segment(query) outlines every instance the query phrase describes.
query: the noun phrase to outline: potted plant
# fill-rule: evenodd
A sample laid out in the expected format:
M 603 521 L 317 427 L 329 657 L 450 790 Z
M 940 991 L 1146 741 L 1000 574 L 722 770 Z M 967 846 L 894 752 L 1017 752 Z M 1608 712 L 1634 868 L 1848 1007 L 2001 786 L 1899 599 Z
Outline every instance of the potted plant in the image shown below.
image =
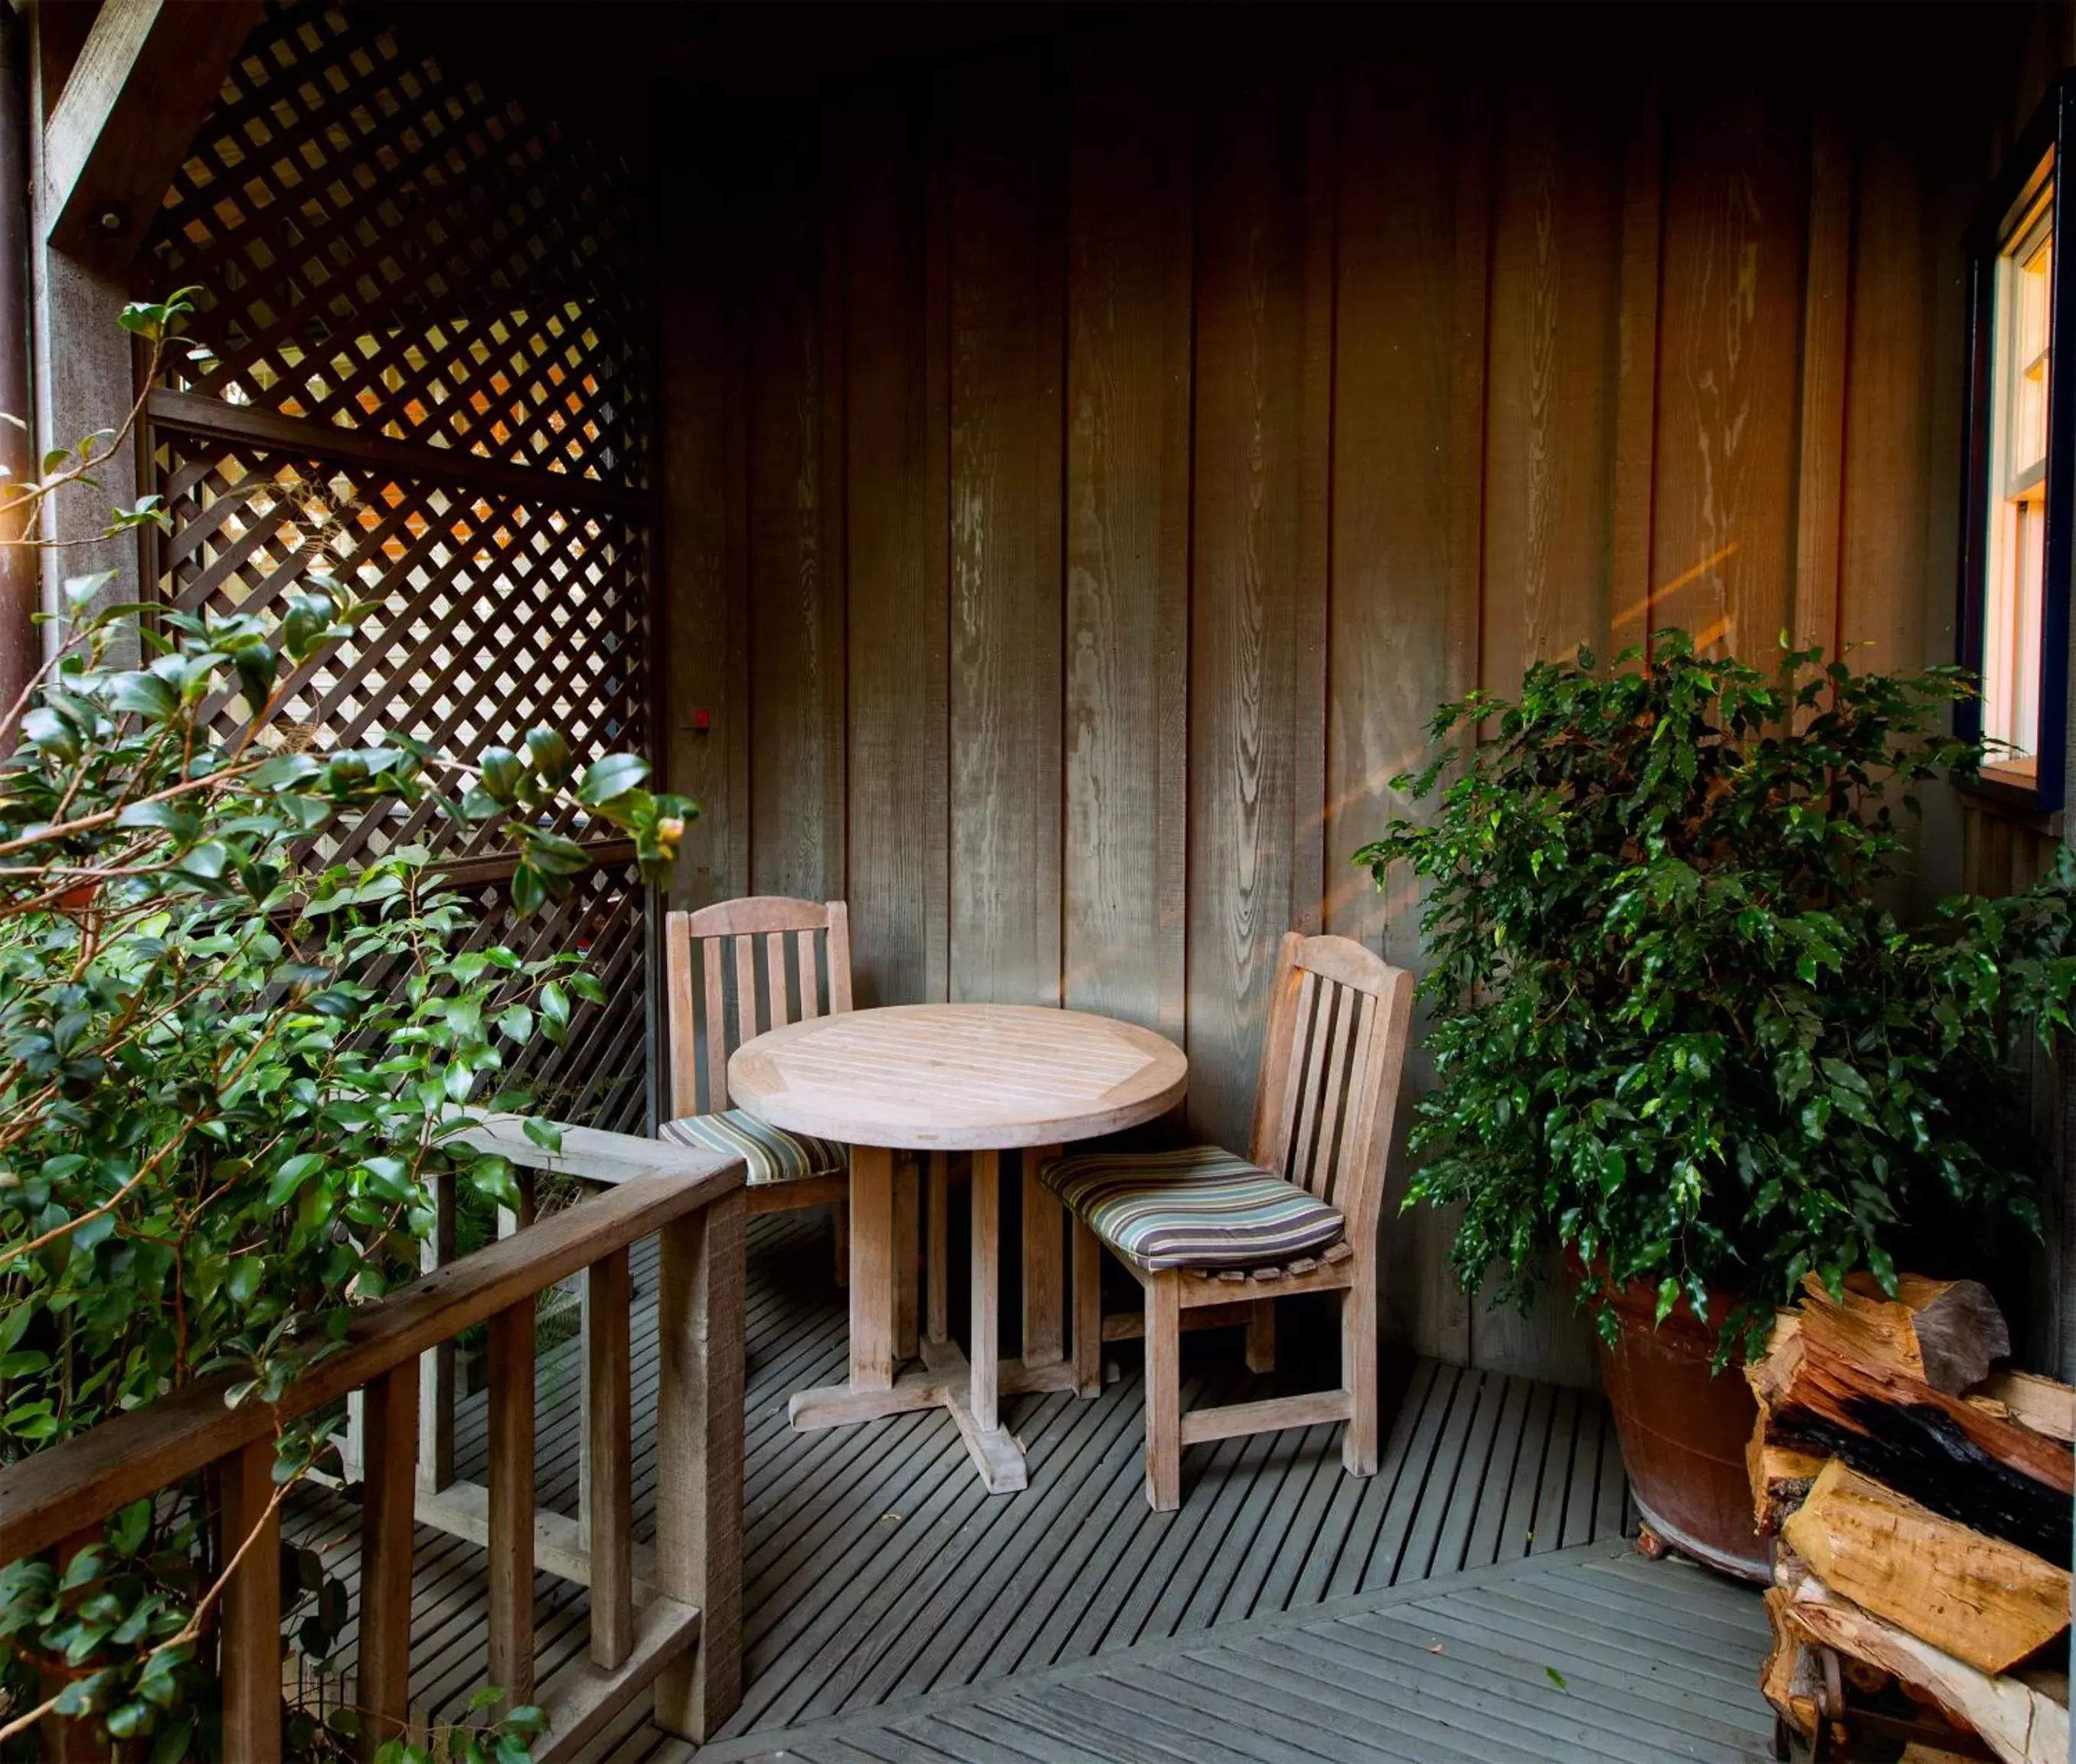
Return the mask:
M 2020 1149 L 1998 1139 L 2021 1112 L 2002 1106 L 2014 1011 L 2066 1023 L 2069 869 L 2018 903 L 1949 902 L 1929 929 L 1900 924 L 1890 907 L 1916 785 L 1937 774 L 1972 771 L 1979 750 L 1944 736 L 1949 704 L 1970 689 L 1958 670 L 1861 674 L 1816 651 L 1784 652 L 1773 673 L 1701 654 L 1671 630 L 1601 671 L 1589 654 L 1530 668 L 1514 701 L 1480 693 L 1440 708 L 1431 727 L 1438 757 L 1397 785 L 1438 807 L 1426 824 L 1401 818 L 1356 856 L 1378 878 L 1403 865 L 1422 880 L 1430 966 L 1423 982 L 1438 1087 L 1419 1103 L 1410 1204 L 1462 1207 L 1451 1259 L 1463 1284 L 1525 1305 L 1559 1250 L 1597 1327 L 1607 1384 L 1639 1509 L 1664 1539 L 1725 1569 L 1763 1574 L 1742 1455 L 1754 1413 L 1742 1379 L 1715 1375 L 1762 1337 L 1774 1311 L 1812 1272 L 1833 1289 L 1862 1269 L 1890 1288 L 1899 1264 L 1949 1271 L 1987 1224 L 2037 1219 Z

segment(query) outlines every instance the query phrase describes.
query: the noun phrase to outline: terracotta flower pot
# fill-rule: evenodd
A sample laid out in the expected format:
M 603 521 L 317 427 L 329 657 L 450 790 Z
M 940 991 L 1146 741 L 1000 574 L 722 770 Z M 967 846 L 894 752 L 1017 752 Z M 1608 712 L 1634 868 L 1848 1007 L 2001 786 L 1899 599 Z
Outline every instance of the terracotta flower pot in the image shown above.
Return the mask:
M 1746 1451 L 1757 1421 L 1757 1403 L 1734 1364 L 1712 1374 L 1715 1330 L 1697 1320 L 1684 1301 L 1659 1325 L 1655 1325 L 1656 1296 L 1647 1286 L 1633 1285 L 1619 1291 L 1613 1301 L 1620 1332 L 1616 1348 L 1600 1343 L 1601 1361 L 1634 1497 L 1646 1523 L 1663 1542 L 1722 1572 L 1751 1581 L 1770 1582 L 1771 1567 L 1766 1546 L 1756 1530 Z M 1710 1305 L 1718 1316 L 1729 1308 Z

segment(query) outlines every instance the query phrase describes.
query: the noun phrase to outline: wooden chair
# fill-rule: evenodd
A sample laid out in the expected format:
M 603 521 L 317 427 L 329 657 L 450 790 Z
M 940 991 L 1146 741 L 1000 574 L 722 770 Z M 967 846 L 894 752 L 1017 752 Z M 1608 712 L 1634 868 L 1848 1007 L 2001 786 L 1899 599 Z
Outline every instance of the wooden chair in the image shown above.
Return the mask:
M 749 1172 L 746 1210 L 750 1216 L 826 1205 L 835 1210 L 837 1284 L 847 1278 L 848 1148 L 787 1132 L 729 1106 L 727 1057 L 742 1041 L 791 1022 L 853 1008 L 847 907 L 841 901 L 820 903 L 785 897 L 747 897 L 666 916 L 671 1115 L 659 1130 L 661 1137 L 744 1156 Z M 727 1009 L 733 976 L 733 1012 Z
M 1376 1233 L 1392 1124 L 1409 1034 L 1414 977 L 1347 939 L 1289 934 L 1279 952 L 1247 1160 L 1211 1146 L 1160 1153 L 1091 1152 L 1049 1161 L 1040 1177 L 1073 1210 L 1076 1386 L 1085 1397 L 1100 1392 L 1102 1340 L 1137 1331 L 1104 1324 L 1099 1293 L 1100 1247 L 1107 1246 L 1140 1281 L 1144 1294 L 1147 1500 L 1158 1511 L 1179 1507 L 1181 1450 L 1198 1441 L 1344 1421 L 1343 1466 L 1358 1477 L 1375 1473 L 1379 1451 L 1376 1347 Z M 1249 1366 L 1267 1371 L 1273 1363 L 1273 1301 L 1318 1290 L 1343 1293 L 1341 1384 L 1334 1390 L 1184 1412 L 1180 1404 L 1179 1337 L 1184 1326 L 1246 1322 Z

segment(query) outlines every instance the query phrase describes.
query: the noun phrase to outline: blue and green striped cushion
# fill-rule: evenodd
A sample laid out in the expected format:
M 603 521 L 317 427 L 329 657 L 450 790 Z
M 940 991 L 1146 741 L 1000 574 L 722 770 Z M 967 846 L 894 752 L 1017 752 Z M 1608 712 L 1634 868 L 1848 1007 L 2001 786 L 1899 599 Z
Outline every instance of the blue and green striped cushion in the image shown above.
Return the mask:
M 741 1109 L 670 1119 L 661 1124 L 659 1136 L 683 1144 L 743 1157 L 749 1186 L 767 1185 L 842 1172 L 847 1168 L 847 1149 L 837 1142 L 787 1132 Z
M 1280 1264 L 1331 1246 L 1345 1234 L 1343 1214 L 1299 1187 L 1218 1147 L 1196 1147 L 1163 1152 L 1090 1152 L 1054 1159 L 1042 1168 L 1040 1179 L 1117 1252 L 1149 1273 L 1185 1268 L 1252 1268 Z

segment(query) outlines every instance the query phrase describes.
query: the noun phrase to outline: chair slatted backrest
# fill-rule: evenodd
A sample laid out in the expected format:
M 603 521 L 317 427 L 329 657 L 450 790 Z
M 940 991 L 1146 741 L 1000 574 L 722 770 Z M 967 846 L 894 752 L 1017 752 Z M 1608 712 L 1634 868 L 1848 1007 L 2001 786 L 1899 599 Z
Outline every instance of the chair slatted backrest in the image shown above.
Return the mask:
M 1382 1198 L 1384 1171 L 1410 1033 L 1414 977 L 1349 939 L 1291 932 L 1283 938 L 1274 983 L 1248 1156 L 1343 1212 L 1351 1238 L 1372 1229 Z
M 847 905 L 769 896 L 745 898 L 667 915 L 666 929 L 671 1115 L 679 1117 L 729 1108 L 726 1069 L 729 1055 L 745 1040 L 792 1022 L 851 1010 L 852 994 Z

